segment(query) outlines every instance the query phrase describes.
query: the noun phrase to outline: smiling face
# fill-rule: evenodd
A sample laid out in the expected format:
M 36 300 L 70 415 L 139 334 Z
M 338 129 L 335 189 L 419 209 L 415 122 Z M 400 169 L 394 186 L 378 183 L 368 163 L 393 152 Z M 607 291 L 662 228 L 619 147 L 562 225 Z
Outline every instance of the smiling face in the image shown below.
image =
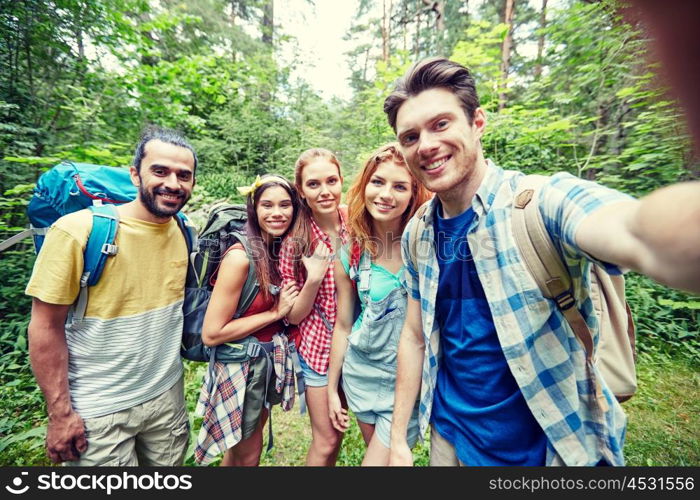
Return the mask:
M 480 139 L 483 133 L 486 122 L 484 111 L 478 107 L 474 114 L 474 118 L 470 124 L 458 98 L 449 90 L 437 87 L 429 89 L 407 99 L 398 110 L 396 122 L 397 136 L 408 165 L 415 177 L 428 189 L 439 194 L 453 190 L 468 181 L 470 175 L 474 174 L 481 151 Z
M 256 208 L 257 221 L 262 235 L 266 234 L 273 237 L 281 237 L 286 233 L 290 226 L 293 219 L 294 210 L 292 200 L 288 192 L 280 186 L 272 185 L 266 189 L 260 196 Z
M 378 222 L 390 222 L 401 218 L 411 202 L 412 190 L 412 179 L 406 167 L 389 160 L 382 163 L 376 168 L 365 187 L 364 194 L 365 206 L 371 217 Z
M 152 140 L 145 145 L 145 155 L 138 170 L 132 166 L 130 170 L 132 181 L 139 189 L 139 201 L 152 216 L 155 221 L 161 221 L 174 215 L 184 206 L 191 196 L 194 183 L 194 157 L 188 149 L 158 140 Z
M 337 165 L 324 158 L 320 157 L 303 167 L 301 174 L 301 184 L 300 195 L 307 203 L 311 210 L 314 217 L 323 216 L 336 212 L 340 203 L 342 191 L 342 182 Z

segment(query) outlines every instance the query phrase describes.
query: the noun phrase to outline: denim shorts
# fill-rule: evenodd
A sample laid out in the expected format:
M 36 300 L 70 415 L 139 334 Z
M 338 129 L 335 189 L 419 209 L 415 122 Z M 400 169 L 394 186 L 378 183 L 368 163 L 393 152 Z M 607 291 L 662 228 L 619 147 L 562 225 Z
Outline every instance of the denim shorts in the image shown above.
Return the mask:
M 327 374 L 323 375 L 314 370 L 307 364 L 299 352 L 299 358 L 300 364 L 302 371 L 305 385 L 309 387 L 323 387 L 328 385 L 328 379 Z
M 371 411 L 355 413 L 357 420 L 363 423 L 374 425 L 374 431 L 380 441 L 386 448 L 390 448 L 390 435 L 392 418 L 392 414 L 387 412 L 376 413 Z M 413 449 L 419 438 L 419 429 L 417 415 L 417 408 L 416 406 L 408 423 L 407 434 L 406 438 L 408 446 Z

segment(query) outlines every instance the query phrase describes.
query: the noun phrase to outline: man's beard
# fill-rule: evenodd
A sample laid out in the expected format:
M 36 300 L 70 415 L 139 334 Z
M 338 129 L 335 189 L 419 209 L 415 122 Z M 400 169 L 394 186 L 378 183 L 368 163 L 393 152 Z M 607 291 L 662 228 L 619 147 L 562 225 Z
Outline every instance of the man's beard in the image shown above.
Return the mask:
M 139 197 L 141 201 L 146 207 L 149 212 L 158 218 L 166 218 L 175 215 L 187 202 L 190 196 L 183 190 L 172 190 L 168 188 L 155 188 L 151 193 L 141 184 L 139 187 Z M 180 196 L 180 202 L 175 208 L 162 208 L 158 207 L 155 196 L 159 194 L 166 194 Z

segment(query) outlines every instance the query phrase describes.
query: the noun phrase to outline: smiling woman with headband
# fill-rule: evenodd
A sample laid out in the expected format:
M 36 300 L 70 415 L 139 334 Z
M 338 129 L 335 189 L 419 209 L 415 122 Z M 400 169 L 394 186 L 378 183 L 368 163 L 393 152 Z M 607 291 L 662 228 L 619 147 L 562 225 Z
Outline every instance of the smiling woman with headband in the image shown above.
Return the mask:
M 257 466 L 262 452 L 262 431 L 269 414 L 269 405 L 281 403 L 284 410 L 292 408 L 294 394 L 293 371 L 288 341 L 283 320 L 292 308 L 299 292 L 293 283 L 281 286 L 281 278 L 277 269 L 277 255 L 281 241 L 295 222 L 299 211 L 299 204 L 296 190 L 286 179 L 275 175 L 266 175 L 255 180 L 251 186 L 238 188 L 240 193 L 246 195 L 247 214 L 246 239 L 231 246 L 224 256 L 212 279 L 214 286 L 202 327 L 202 340 L 208 347 L 234 342 L 244 347 L 241 363 L 215 363 L 215 381 L 204 380 L 196 412 L 204 417 L 195 452 L 195 460 L 205 465 L 224 450 L 221 466 Z M 259 290 L 249 307 L 239 315 L 237 311 L 249 268 L 253 263 Z

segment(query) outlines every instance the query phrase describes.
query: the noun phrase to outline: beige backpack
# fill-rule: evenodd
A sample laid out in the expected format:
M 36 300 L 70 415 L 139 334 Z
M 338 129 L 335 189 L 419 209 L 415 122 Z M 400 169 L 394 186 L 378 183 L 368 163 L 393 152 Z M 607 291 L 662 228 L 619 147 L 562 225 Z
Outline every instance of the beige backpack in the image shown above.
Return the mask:
M 591 297 L 599 323 L 600 330 L 598 346 L 594 354 L 592 333 L 575 304 L 571 278 L 545 228 L 537 203 L 539 191 L 549 178 L 538 175 L 529 175 L 521 179 L 516 193 L 512 220 L 514 237 L 527 267 L 545 297 L 554 300 L 584 348 L 586 353 L 588 364 L 594 364 L 612 392 L 621 403 L 633 396 L 637 388 L 635 361 L 635 329 L 630 310 L 625 298 L 624 279 L 622 275 L 609 275 L 600 265 L 591 264 Z

